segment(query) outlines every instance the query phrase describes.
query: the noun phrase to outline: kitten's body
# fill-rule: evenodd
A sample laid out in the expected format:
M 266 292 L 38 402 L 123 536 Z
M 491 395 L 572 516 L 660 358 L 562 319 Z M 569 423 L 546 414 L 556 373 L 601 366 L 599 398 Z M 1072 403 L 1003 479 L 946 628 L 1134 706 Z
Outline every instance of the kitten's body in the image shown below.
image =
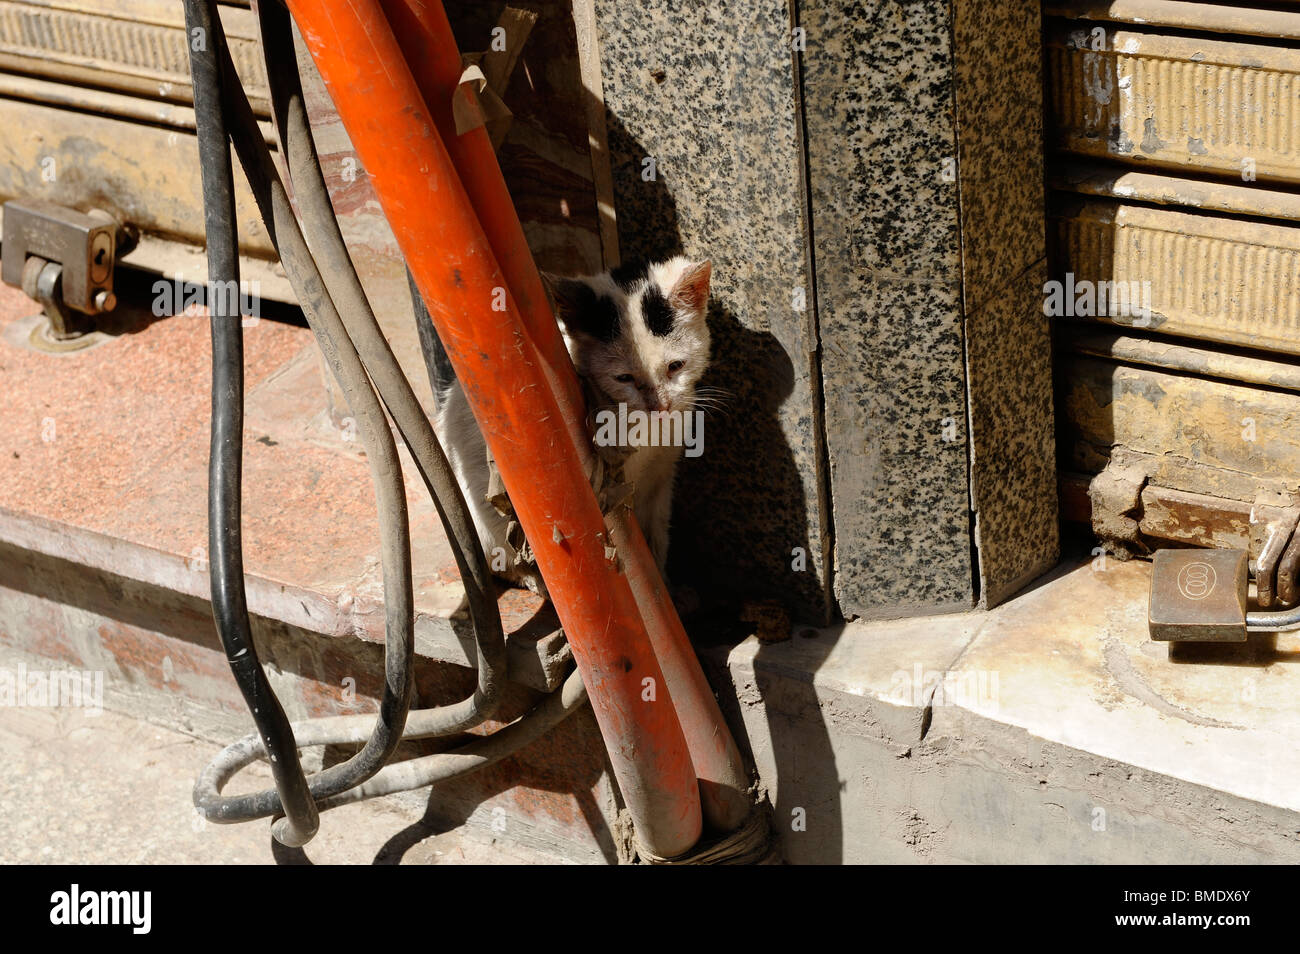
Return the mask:
M 566 344 L 580 376 L 613 406 L 625 404 L 628 411 L 692 413 L 696 403 L 695 386 L 709 363 L 710 339 L 705 318 L 711 265 L 677 258 L 661 264 L 625 267 L 594 277 L 549 280 Z M 485 553 L 498 574 L 542 592 L 541 580 L 534 568 L 515 566 L 514 553 L 506 538 L 508 522 L 486 498 L 489 480 L 486 445 L 458 382 L 442 394 L 435 425 L 473 515 Z M 642 446 L 631 450 L 624 463 L 624 478 L 633 485 L 633 510 L 661 570 L 667 557 L 673 483 L 683 449 L 679 442 L 674 446 Z

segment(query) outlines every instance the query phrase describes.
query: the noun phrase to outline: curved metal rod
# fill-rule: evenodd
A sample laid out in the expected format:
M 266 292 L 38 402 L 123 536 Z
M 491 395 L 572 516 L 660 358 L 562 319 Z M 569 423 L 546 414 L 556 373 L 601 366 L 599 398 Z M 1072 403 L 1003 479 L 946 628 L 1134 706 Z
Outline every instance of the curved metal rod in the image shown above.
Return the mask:
M 1248 632 L 1286 632 L 1300 629 L 1300 607 L 1296 607 L 1285 611 L 1247 613 L 1246 619 L 1246 627 Z

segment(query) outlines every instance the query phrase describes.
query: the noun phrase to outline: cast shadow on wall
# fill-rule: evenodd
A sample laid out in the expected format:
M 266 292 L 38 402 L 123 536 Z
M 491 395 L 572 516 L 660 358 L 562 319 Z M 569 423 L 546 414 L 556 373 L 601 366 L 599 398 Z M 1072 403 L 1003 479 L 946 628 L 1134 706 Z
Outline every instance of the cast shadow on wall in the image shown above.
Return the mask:
M 770 331 L 754 329 L 762 315 L 739 315 L 723 301 L 744 299 L 727 273 L 725 250 L 711 249 L 709 234 L 682 235 L 676 199 L 664 179 L 642 177 L 642 157 L 653 154 L 607 109 L 606 116 L 622 259 L 657 260 L 680 254 L 714 260 L 714 290 L 708 315 L 713 344 L 712 364 L 701 385 L 726 392 L 725 409 L 706 415 L 704 453 L 681 464 L 676 487 L 668 574 L 675 586 L 687 585 L 699 595 L 701 611 L 684 619 L 699 647 L 703 640 L 730 645 L 744 639 L 753 629 L 740 619 L 745 601 L 773 599 L 785 605 L 794 620 L 815 619 L 824 612 L 825 591 L 808 548 L 808 504 L 795 455 L 783 430 L 779 410 L 796 388 L 793 358 Z M 776 792 L 773 818 L 780 837 L 790 830 L 791 818 L 802 817 L 815 833 L 815 859 L 828 864 L 842 861 L 841 783 L 828 729 L 811 681 L 772 676 L 764 658 L 784 650 L 761 644 L 753 663 L 770 739 L 768 790 Z M 717 664 L 705 665 L 730 726 L 751 768 L 754 752 L 740 715 L 744 705 L 727 672 Z M 816 640 L 798 638 L 800 659 L 815 671 L 833 647 L 843 627 L 810 631 L 796 624 L 795 632 L 817 632 Z M 808 409 L 809 427 L 818 418 Z

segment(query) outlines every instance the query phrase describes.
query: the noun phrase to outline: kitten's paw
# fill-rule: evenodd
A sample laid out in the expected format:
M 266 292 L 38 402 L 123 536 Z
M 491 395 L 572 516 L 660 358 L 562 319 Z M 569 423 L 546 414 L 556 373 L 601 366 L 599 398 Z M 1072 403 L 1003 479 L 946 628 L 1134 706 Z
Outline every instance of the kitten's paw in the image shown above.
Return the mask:
M 548 600 L 549 596 L 544 580 L 539 570 L 535 567 L 520 567 L 517 572 L 517 584 Z

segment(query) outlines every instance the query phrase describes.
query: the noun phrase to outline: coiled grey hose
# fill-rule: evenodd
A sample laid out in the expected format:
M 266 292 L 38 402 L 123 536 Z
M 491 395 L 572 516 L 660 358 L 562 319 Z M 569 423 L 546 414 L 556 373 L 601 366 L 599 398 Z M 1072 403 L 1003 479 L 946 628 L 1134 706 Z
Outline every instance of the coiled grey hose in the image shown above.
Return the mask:
M 505 727 L 451 751 L 389 764 L 362 784 L 322 800 L 318 805 L 321 810 L 395 793 L 417 789 L 489 766 L 513 754 L 552 729 L 587 702 L 587 694 L 580 675 L 575 668 L 558 689 L 547 695 L 530 711 Z M 255 732 L 230 745 L 205 767 L 196 786 L 209 791 L 218 791 L 238 772 L 260 758 L 265 758 L 265 749 Z M 357 735 L 358 717 L 348 716 L 310 720 L 292 724 L 298 746 L 333 744 Z

